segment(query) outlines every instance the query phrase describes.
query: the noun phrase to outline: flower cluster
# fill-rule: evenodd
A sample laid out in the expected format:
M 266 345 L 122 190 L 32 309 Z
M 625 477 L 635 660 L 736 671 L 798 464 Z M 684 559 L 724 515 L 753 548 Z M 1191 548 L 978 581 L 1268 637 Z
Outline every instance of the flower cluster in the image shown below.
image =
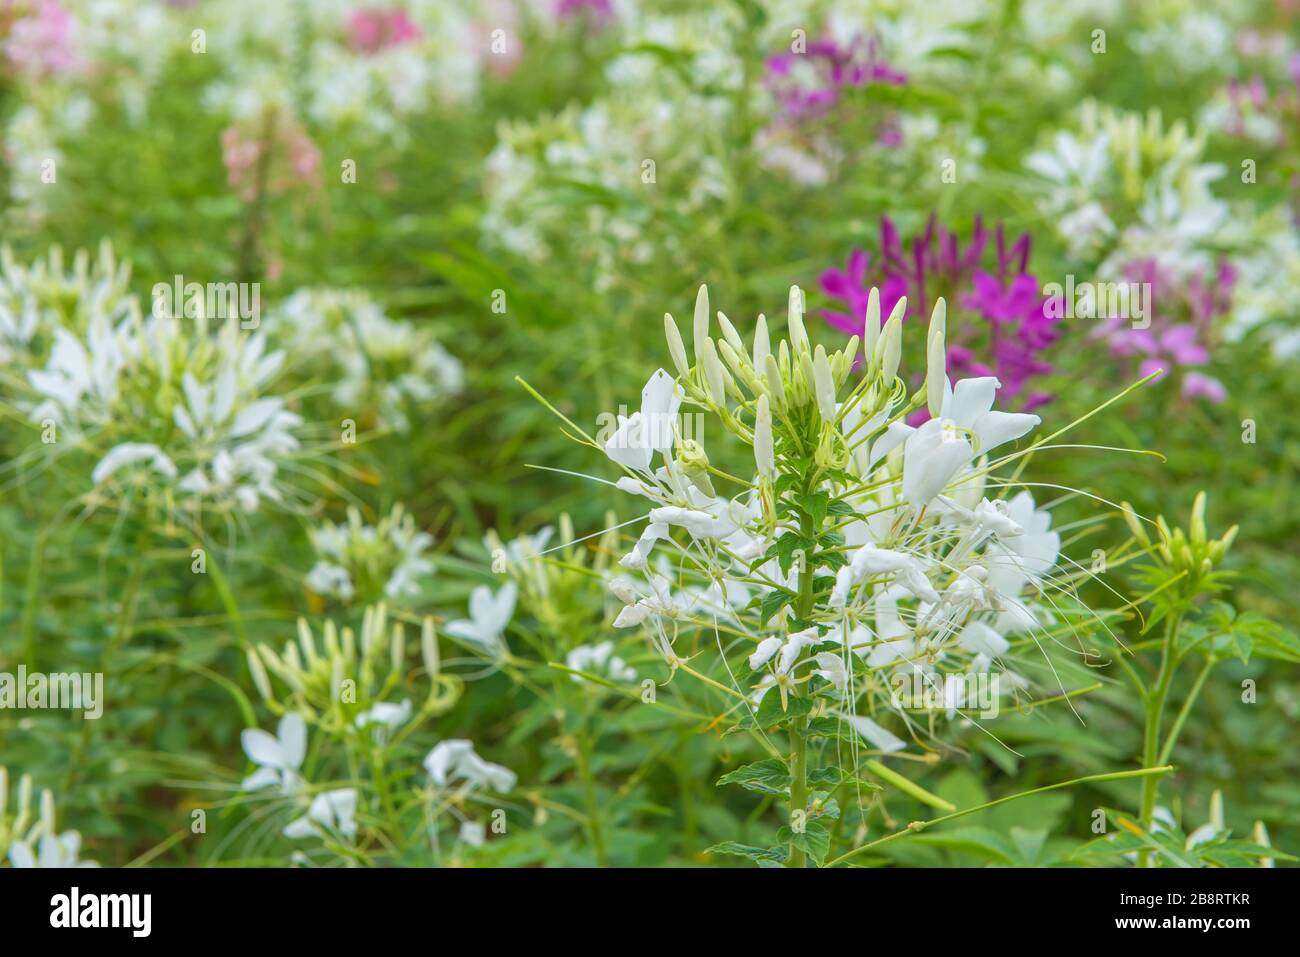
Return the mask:
M 309 532 L 318 559 L 304 580 L 309 589 L 347 603 L 358 601 L 369 603 L 380 601 L 400 602 L 420 593 L 419 579 L 433 572 L 433 561 L 423 554 L 433 543 L 432 535 L 418 530 L 414 517 L 397 504 L 375 527 L 364 523 L 359 510 L 353 506 L 348 509 L 347 523 L 341 526 L 328 521 Z
M 790 292 L 789 338 L 773 343 L 760 315 L 751 350 L 720 312 L 721 339 L 710 337 L 707 293 L 697 298 L 694 365 L 670 316 L 665 323 L 677 379 L 660 369 L 648 381 L 641 406 L 605 444 L 605 453 L 625 470 L 618 487 L 650 501 L 649 525 L 620 564 L 643 580 L 615 577 L 609 588 L 624 604 L 615 627 L 645 626 L 670 666 L 684 665 L 674 647 L 681 629 L 716 629 L 720 615 L 681 582 L 718 585 L 731 625 L 752 640 L 756 701 L 769 689 L 833 701 L 835 710 L 854 714 L 858 696 L 887 688 L 891 675 L 916 672 L 942 684 L 945 670 L 998 671 L 1010 691 L 1024 680 L 996 664 L 1008 654 L 1013 636 L 1042 628 L 1052 618 L 1031 596 L 1048 584 L 1060 541 L 1026 491 L 1008 499 L 985 497 L 994 451 L 1037 425 L 1037 415 L 992 411 L 997 380 L 989 376 L 949 384 L 945 371 L 945 304 L 937 301 L 929 332 L 927 384 L 910 400 L 899 376 L 903 306 L 880 328 L 880 296 L 870 295 L 866 334 L 835 354 L 810 345 L 802 323 L 802 292 Z M 752 450 L 757 476 L 747 481 L 714 469 L 702 445 L 676 442 L 673 421 L 684 402 L 706 409 Z M 924 403 L 933 417 L 915 429 L 902 420 Z M 865 375 L 850 387 L 850 376 L 861 345 Z M 723 480 L 741 486 L 732 498 L 718 495 L 714 485 Z
M 295 432 L 302 420 L 271 387 L 283 363 L 283 353 L 268 349 L 264 334 L 242 330 L 237 317 L 213 324 L 200 315 L 177 317 L 161 308 L 144 317 L 136 298 L 120 295 L 126 277 L 115 271 L 110 253 L 104 251 L 94 272 L 80 255 L 72 277 L 59 278 L 57 254 L 51 254 L 50 268 L 6 269 L 6 295 L 20 310 L 5 321 L 12 348 L 26 349 L 26 385 L 16 399 L 57 455 L 63 438 L 71 452 L 91 452 L 95 460 L 87 486 L 131 504 L 139 493 L 145 504 L 166 514 L 203 509 L 255 511 L 263 500 L 282 501 L 283 491 L 277 480 L 280 464 L 300 448 Z M 37 344 L 48 338 L 48 353 Z
M 479 758 L 469 740 L 445 740 L 433 746 L 424 760 L 429 786 L 415 795 L 425 814 L 409 823 L 393 803 L 386 784 L 389 763 L 405 759 L 402 742 L 425 721 L 448 710 L 461 694 L 463 682 L 443 671 L 432 619 L 424 619 L 420 640 L 420 657 L 430 694 L 418 709 L 407 698 L 397 702 L 388 697 L 395 687 L 409 683 L 405 631 L 399 622 L 388 626 L 386 607 L 382 605 L 367 607 L 359 635 L 327 619 L 319 642 L 305 621 L 299 621 L 297 642 L 288 642 L 281 653 L 263 644 L 248 651 L 248 663 L 255 683 L 266 702 L 282 715 L 275 735 L 253 727 L 243 731 L 240 744 L 256 770 L 244 778 L 240 788 L 251 793 L 273 788 L 288 817 L 281 834 L 292 841 L 314 840 L 318 846 L 313 854 L 336 854 L 363 841 L 365 832 L 383 834 L 385 844 L 416 843 L 409 830 L 425 836 L 436 850 L 440 822 L 446 811 L 460 820 L 460 841 L 473 847 L 484 843 L 485 827 L 463 814 L 463 804 L 478 791 L 504 794 L 515 788 L 515 773 Z M 366 759 L 374 770 L 375 793 L 355 785 L 311 784 L 306 768 L 314 767 L 317 781 L 325 775 L 321 765 L 352 765 Z M 309 727 L 314 727 L 322 739 L 308 762 Z M 272 675 L 288 690 L 282 695 L 276 691 Z
M 339 409 L 399 432 L 410 432 L 413 413 L 437 400 L 460 393 L 463 383 L 462 365 L 437 340 L 432 331 L 417 322 L 389 317 L 378 302 L 362 291 L 323 288 L 298 290 L 268 316 L 267 332 L 288 354 L 296 372 L 320 374 L 334 383 L 330 396 Z
M 1054 220 L 1057 230 L 1076 257 L 1100 261 L 1102 274 L 1117 277 L 1132 259 L 1156 258 L 1162 267 L 1181 271 L 1205 266 L 1210 261 L 1205 250 L 1229 216 L 1228 205 L 1212 193 L 1211 185 L 1225 174 L 1223 165 L 1205 162 L 1205 135 L 1191 132 L 1182 121 L 1166 126 L 1158 110 L 1143 116 L 1086 101 L 1080 109 L 1077 129 L 1058 130 L 1050 148 L 1038 150 L 1027 157 L 1024 165 L 1044 181 L 1038 198 L 1040 209 Z
M 1236 276 L 1232 266 L 1225 260 L 1219 261 L 1214 278 L 1207 282 L 1196 276 L 1181 282 L 1172 277 L 1153 260 L 1132 263 L 1126 272 L 1126 279 L 1150 287 L 1153 314 L 1144 328 L 1135 328 L 1127 317 L 1108 317 L 1096 329 L 1092 335 L 1106 340 L 1113 356 L 1138 359 L 1137 376 L 1144 378 L 1159 371 L 1169 372 L 1182 368 L 1180 392 L 1183 396 L 1219 402 L 1227 396 L 1226 388 L 1217 378 L 1196 370 L 1210 360 L 1210 345 L 1216 340 L 1219 328 L 1230 312 Z
M 949 367 L 959 374 L 996 377 L 1001 383 L 1000 398 L 1006 401 L 1017 399 L 1026 411 L 1041 405 L 1051 397 L 1040 389 L 1024 393 L 1031 379 L 1051 372 L 1053 367 L 1041 354 L 1057 340 L 1056 319 L 1036 277 L 1028 271 L 1030 237 L 1026 233 L 1008 245 L 1002 223 L 991 234 L 978 217 L 964 249 L 959 238 L 931 217 L 922 235 L 905 244 L 891 218 L 882 217 L 879 261 L 872 270 L 870 253 L 858 248 L 851 253 L 846 270 L 827 269 L 821 276 L 821 287 L 828 296 L 843 302 L 849 311 L 822 310 L 822 316 L 833 326 L 851 334 L 863 335 L 870 289 L 880 287 L 881 314 L 892 314 L 900 300 L 908 303 L 901 316 L 925 313 L 939 296 L 959 307 L 955 324 L 950 316 L 946 356 Z M 986 263 L 992 251 L 996 262 Z
M 0 766 L 0 860 L 6 859 L 15 868 L 70 868 L 99 866 L 93 862 L 80 859 L 81 835 L 73 830 L 58 833 L 53 795 L 48 789 L 41 793 L 39 811 L 33 815 L 33 785 L 30 775 L 23 775 L 19 781 L 15 814 L 8 814 L 9 781 L 7 768 Z

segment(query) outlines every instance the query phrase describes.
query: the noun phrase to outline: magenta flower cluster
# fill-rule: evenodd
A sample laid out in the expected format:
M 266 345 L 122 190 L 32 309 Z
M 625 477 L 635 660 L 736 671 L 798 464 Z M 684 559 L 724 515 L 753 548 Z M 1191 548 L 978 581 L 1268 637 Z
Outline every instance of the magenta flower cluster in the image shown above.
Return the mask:
M 956 234 L 941 225 L 931 216 L 922 234 L 905 244 L 893 220 L 882 217 L 879 260 L 873 269 L 870 254 L 859 248 L 851 253 L 846 270 L 828 269 L 820 278 L 822 291 L 845 304 L 845 311 L 821 310 L 822 318 L 848 334 L 863 334 L 869 290 L 873 285 L 880 289 L 882 322 L 904 295 L 908 299 L 906 315 L 927 318 L 937 297 L 944 296 L 948 303 L 948 369 L 951 377 L 996 376 L 1001 384 L 1000 401 L 1017 400 L 1017 406 L 1028 411 L 1051 400 L 1050 393 L 1029 388 L 1031 380 L 1054 370 L 1042 355 L 1056 340 L 1059 309 L 1050 308 L 1036 277 L 1028 271 L 1030 236 L 1025 233 L 1008 246 L 1004 228 L 1000 223 L 991 233 L 977 217 L 970 239 L 963 245 Z
M 1137 374 L 1141 378 L 1162 370 L 1166 376 L 1176 369 L 1182 369 L 1180 392 L 1186 398 L 1203 398 L 1217 403 L 1226 397 L 1226 388 L 1219 380 L 1195 369 L 1208 363 L 1214 327 L 1231 309 L 1236 271 L 1226 259 L 1219 259 L 1212 277 L 1193 275 L 1188 279 L 1176 279 L 1150 258 L 1131 262 L 1123 271 L 1128 282 L 1150 284 L 1151 314 L 1146 328 L 1135 328 L 1128 318 L 1109 318 L 1098 327 L 1095 336 L 1106 341 L 1113 356 L 1139 359 Z
M 801 53 L 793 51 L 769 57 L 766 63 L 766 81 L 787 119 L 797 121 L 824 114 L 834 106 L 844 90 L 876 84 L 899 86 L 907 82 L 906 75 L 885 63 L 880 54 L 878 41 L 863 37 L 845 45 L 827 38 L 811 41 Z

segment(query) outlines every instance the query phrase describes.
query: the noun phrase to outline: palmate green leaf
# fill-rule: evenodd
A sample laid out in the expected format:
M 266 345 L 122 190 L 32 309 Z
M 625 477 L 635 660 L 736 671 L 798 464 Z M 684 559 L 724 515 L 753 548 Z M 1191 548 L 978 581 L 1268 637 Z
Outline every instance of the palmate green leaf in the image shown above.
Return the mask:
M 705 853 L 726 855 L 742 857 L 762 866 L 782 866 L 789 855 L 786 846 L 776 846 L 765 848 L 729 841 L 716 844 L 706 849 Z
M 759 559 L 754 562 L 752 567 L 757 568 L 774 558 L 778 560 L 779 565 L 784 575 L 789 575 L 795 560 L 796 553 L 801 552 L 807 557 L 812 555 L 816 543 L 795 533 L 788 533 L 778 538 Z
M 740 767 L 719 778 L 715 785 L 736 784 L 748 790 L 779 795 L 788 794 L 790 783 L 790 778 L 785 762 L 775 758 L 768 758 Z
M 812 524 L 813 529 L 819 529 L 823 523 L 826 516 L 830 500 L 829 492 L 822 490 L 792 497 L 793 503 L 799 511 L 808 517 Z

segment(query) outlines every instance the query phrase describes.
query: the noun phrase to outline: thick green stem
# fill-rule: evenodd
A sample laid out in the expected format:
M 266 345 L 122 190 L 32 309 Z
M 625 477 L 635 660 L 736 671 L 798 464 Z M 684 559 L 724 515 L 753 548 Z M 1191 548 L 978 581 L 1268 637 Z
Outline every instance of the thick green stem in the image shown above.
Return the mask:
M 792 829 L 804 827 L 808 800 L 806 772 L 807 766 L 806 718 L 800 717 L 790 721 L 791 750 L 788 765 L 790 777 L 790 825 Z M 795 612 L 798 619 L 805 620 L 811 615 L 814 595 L 813 590 L 813 555 L 801 555 L 799 570 L 800 580 Z M 801 868 L 806 865 L 806 853 L 792 841 L 787 859 L 787 867 Z M 819 531 L 805 513 L 800 520 L 801 535 L 806 540 L 812 539 Z
M 790 787 L 791 827 L 804 827 L 805 821 L 795 821 L 795 813 L 806 814 L 807 809 L 806 756 L 806 718 L 798 718 L 791 722 L 791 753 L 789 764 L 791 783 Z M 802 868 L 806 863 L 805 851 L 791 843 L 787 864 L 791 867 Z

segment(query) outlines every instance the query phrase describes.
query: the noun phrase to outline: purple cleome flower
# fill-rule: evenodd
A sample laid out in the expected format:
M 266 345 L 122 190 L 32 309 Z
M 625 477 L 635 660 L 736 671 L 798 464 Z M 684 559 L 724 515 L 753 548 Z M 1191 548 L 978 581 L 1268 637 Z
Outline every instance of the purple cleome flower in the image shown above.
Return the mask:
M 863 334 L 869 290 L 873 285 L 880 289 L 882 321 L 904 295 L 909 300 L 905 317 L 928 316 L 936 298 L 945 295 L 949 304 L 947 363 L 952 376 L 995 376 L 1001 381 L 1000 398 L 1004 401 L 1019 399 L 1018 407 L 1028 411 L 1051 400 L 1049 393 L 1025 390 L 1031 379 L 1054 370 L 1040 355 L 1057 340 L 1056 321 L 1060 310 L 1049 309 L 1036 278 L 1027 269 L 1031 238 L 1025 233 L 1008 247 L 1001 223 L 991 234 L 977 217 L 971 238 L 963 248 L 956 234 L 938 224 L 932 215 L 923 234 L 905 246 L 896 225 L 887 217 L 882 218 L 879 266 L 871 270 L 869 254 L 860 248 L 851 253 L 846 270 L 827 269 L 819 279 L 825 294 L 846 304 L 847 312 L 821 310 L 822 317 L 848 334 Z M 991 271 L 984 267 L 992 238 L 997 264 Z

